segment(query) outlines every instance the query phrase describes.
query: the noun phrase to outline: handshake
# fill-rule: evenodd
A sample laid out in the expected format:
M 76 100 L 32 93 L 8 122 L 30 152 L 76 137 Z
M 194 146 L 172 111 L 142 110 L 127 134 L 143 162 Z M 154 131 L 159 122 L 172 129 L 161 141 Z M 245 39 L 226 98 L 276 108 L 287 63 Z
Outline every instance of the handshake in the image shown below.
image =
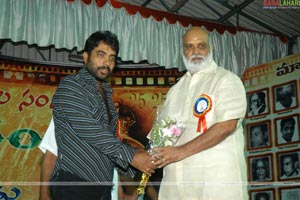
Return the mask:
M 180 159 L 180 155 L 182 155 L 182 147 L 178 146 L 179 147 L 174 147 L 178 140 L 182 134 L 185 128 L 184 124 L 180 121 L 174 119 L 168 118 L 166 119 L 157 119 L 151 130 L 149 135 L 150 143 L 150 151 L 146 152 L 142 150 L 138 150 L 135 155 L 131 164 L 135 167 L 149 176 L 153 173 L 156 168 L 160 168 L 165 166 Z
M 133 159 L 133 162 L 137 161 L 138 162 L 132 163 L 133 167 L 136 163 L 137 164 L 135 167 L 141 171 L 143 172 L 140 182 L 140 183 L 137 189 L 137 194 L 142 196 L 145 192 L 145 190 L 148 180 L 152 173 L 154 173 L 156 168 L 161 168 L 161 167 L 166 165 L 166 159 L 162 156 L 160 155 L 160 151 L 158 151 L 154 149 L 150 149 L 148 152 L 141 150 L 137 150 L 137 151 Z M 136 158 L 137 160 L 134 159 Z
M 138 169 L 143 172 L 141 180 L 139 185 L 137 189 L 137 194 L 140 195 L 144 194 L 145 188 L 147 184 L 149 177 L 154 173 L 156 168 L 160 168 L 165 166 L 171 163 L 175 162 L 184 158 L 183 150 L 183 146 L 176 146 L 178 147 L 171 146 L 168 146 L 164 147 L 159 147 L 151 149 L 147 152 L 142 150 L 137 150 L 137 151 L 133 159 L 132 165 Z
M 149 151 L 148 152 L 140 149 L 137 150 L 135 155 L 131 163 L 131 165 L 149 176 L 155 172 L 155 169 L 163 167 L 170 163 L 171 163 L 173 158 L 171 157 L 167 159 L 170 152 L 173 152 L 173 148 L 174 149 L 178 147 L 167 146 L 167 147 L 154 148 Z

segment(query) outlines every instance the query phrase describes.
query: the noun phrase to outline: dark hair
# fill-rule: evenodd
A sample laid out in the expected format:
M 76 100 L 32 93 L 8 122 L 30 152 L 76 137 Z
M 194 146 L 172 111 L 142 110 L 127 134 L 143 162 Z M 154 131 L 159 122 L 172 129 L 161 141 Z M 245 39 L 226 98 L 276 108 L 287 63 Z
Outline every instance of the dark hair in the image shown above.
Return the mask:
M 281 120 L 280 124 L 281 128 L 288 122 L 290 122 L 294 125 L 292 126 L 295 126 L 295 119 L 292 117 L 288 118 L 286 118 Z
M 293 163 L 298 162 L 299 158 L 298 159 L 298 154 L 296 153 L 289 153 L 291 154 L 286 154 L 282 156 L 282 164 L 285 157 L 286 158 L 291 158 L 291 159 Z
M 257 193 L 255 196 L 255 200 L 260 200 L 261 197 L 265 198 L 265 200 L 269 200 L 269 196 L 268 193 L 264 192 L 259 192 L 261 193 Z
M 264 124 L 260 124 L 253 126 L 250 127 L 250 139 L 251 139 L 250 143 L 250 147 L 255 147 L 255 146 L 252 139 L 253 139 L 253 130 L 256 128 L 260 128 L 261 131 L 263 136 L 263 144 L 264 142 L 263 146 L 264 146 L 268 145 L 269 139 L 268 130 L 268 126 L 265 122 Z
M 252 104 L 251 100 L 254 95 L 257 95 L 259 100 L 260 100 L 260 101 L 262 105 L 266 105 L 266 100 L 265 99 L 266 95 L 263 91 L 259 91 L 261 92 L 254 93 L 249 96 L 249 110 L 251 110 L 251 102 Z M 262 113 L 264 111 L 263 109 Z
M 265 102 L 266 93 L 265 95 L 265 93 L 261 91 L 262 92 L 258 92 L 257 94 L 261 100 Z
M 113 33 L 109 31 L 96 31 L 88 37 L 85 44 L 84 51 L 88 53 L 88 55 L 91 55 L 92 50 L 96 47 L 98 46 L 101 41 L 108 45 L 115 51 L 116 51 L 116 56 L 118 55 L 119 49 L 119 42 L 116 35 Z
M 260 127 L 260 128 L 262 132 L 267 132 L 268 130 L 268 125 L 265 123 L 261 124 L 260 124 L 253 126 L 250 127 L 250 133 L 252 133 L 253 129 L 259 127 Z

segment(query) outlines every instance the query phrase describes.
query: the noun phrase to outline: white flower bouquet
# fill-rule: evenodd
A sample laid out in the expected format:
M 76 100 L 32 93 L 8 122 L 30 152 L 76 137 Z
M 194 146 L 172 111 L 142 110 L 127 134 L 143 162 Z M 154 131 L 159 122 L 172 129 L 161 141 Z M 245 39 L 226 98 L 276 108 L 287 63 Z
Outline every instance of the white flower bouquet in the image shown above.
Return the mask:
M 174 119 L 167 118 L 167 119 L 158 120 L 154 126 L 152 128 L 149 135 L 151 148 L 157 147 L 170 146 L 174 146 L 177 142 L 183 131 L 184 127 L 182 123 Z
M 175 145 L 182 134 L 184 129 L 184 126 L 181 121 L 177 121 L 176 119 L 166 118 L 168 119 L 157 119 L 155 124 L 153 126 L 148 136 L 150 141 L 149 140 L 150 147 L 149 152 L 154 154 L 156 153 L 151 150 L 156 147 L 173 146 Z M 142 177 L 139 187 L 138 186 L 137 193 L 139 195 L 144 194 L 144 192 L 149 176 L 144 173 L 143 172 Z

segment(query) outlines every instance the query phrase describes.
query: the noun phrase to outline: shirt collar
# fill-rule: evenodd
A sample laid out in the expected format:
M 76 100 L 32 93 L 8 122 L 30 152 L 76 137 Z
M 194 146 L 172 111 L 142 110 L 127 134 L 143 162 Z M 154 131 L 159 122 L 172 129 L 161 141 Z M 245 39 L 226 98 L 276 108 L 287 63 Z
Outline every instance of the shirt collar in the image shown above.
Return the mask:
M 82 84 L 86 84 L 89 87 L 94 89 L 92 90 L 98 90 L 98 88 L 101 84 L 101 86 L 106 92 L 108 92 L 112 93 L 112 89 L 110 87 L 109 83 L 106 81 L 102 81 L 100 84 L 96 79 L 86 68 L 87 67 L 83 67 L 79 72 L 80 77 L 81 76 L 85 83 Z
M 78 73 L 80 77 L 81 77 L 83 82 L 81 83 L 87 85 L 89 87 L 96 89 L 98 88 L 98 83 L 94 76 L 85 68 L 87 67 L 83 67 L 79 72 L 80 73 Z

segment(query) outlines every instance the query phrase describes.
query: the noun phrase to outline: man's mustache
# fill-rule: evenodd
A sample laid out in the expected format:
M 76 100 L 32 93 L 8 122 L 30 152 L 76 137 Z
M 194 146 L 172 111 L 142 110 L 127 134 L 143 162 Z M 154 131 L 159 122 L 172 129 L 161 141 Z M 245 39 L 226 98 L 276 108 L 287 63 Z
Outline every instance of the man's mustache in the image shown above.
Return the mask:
M 190 59 L 199 58 L 206 59 L 206 57 L 202 55 L 195 55 L 195 54 L 191 56 Z
M 105 66 L 100 66 L 102 67 L 98 67 L 97 70 L 107 69 L 110 73 L 111 71 L 111 69 L 109 67 Z

